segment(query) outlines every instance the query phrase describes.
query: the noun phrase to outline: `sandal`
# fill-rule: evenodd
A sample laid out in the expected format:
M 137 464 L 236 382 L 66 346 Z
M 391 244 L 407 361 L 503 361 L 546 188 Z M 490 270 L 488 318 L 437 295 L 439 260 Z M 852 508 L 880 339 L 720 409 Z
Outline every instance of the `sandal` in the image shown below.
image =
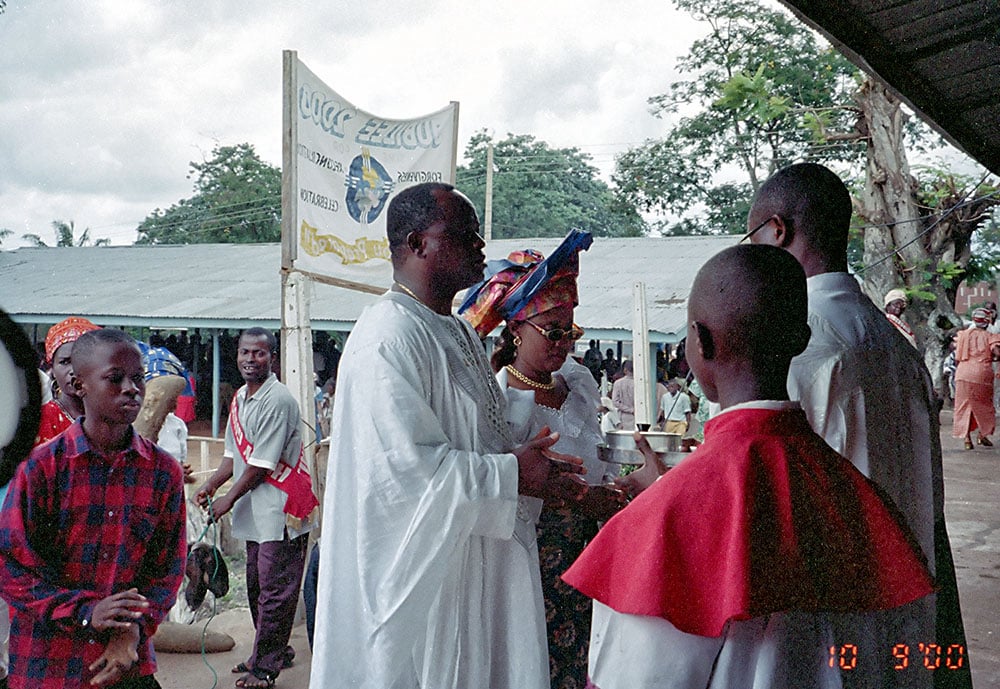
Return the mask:
M 255 669 L 236 680 L 235 686 L 239 688 L 252 689 L 273 689 L 277 675 L 276 673 L 273 674 L 258 668 Z
M 974 445 L 970 439 L 966 439 L 964 443 L 964 447 L 966 450 L 970 450 L 974 449 Z
M 282 669 L 288 669 L 294 665 L 295 651 L 291 646 L 286 646 L 285 653 L 282 662 Z M 252 670 L 248 664 L 248 662 L 241 662 L 231 669 L 231 673 L 236 674 L 247 674 L 252 672 Z
M 985 436 L 980 435 L 978 439 L 978 443 L 982 446 L 987 447 L 991 447 L 994 445 L 989 438 Z

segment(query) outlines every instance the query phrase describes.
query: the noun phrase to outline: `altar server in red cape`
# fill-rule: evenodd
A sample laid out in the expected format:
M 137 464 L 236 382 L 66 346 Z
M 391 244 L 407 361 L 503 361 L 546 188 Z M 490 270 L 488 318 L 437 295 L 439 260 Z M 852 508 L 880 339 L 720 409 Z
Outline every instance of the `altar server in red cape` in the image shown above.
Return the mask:
M 906 605 L 933 592 L 933 582 L 910 533 L 901 524 L 894 507 L 878 494 L 872 483 L 814 433 L 798 403 L 787 400 L 786 379 L 790 360 L 804 349 L 809 337 L 805 275 L 793 257 L 772 247 L 739 245 L 716 255 L 698 272 L 689 301 L 687 359 L 706 396 L 724 409 L 705 426 L 705 443 L 679 465 L 654 481 L 625 509 L 609 521 L 565 575 L 564 580 L 595 600 L 589 664 L 590 686 L 601 689 L 682 687 L 758 689 L 777 687 L 908 686 L 924 671 L 916 638 L 906 637 Z M 899 648 L 876 648 L 870 630 L 886 624 L 900 629 Z M 652 459 L 631 483 L 653 480 L 657 474 Z M 910 646 L 908 662 L 900 669 L 905 644 Z

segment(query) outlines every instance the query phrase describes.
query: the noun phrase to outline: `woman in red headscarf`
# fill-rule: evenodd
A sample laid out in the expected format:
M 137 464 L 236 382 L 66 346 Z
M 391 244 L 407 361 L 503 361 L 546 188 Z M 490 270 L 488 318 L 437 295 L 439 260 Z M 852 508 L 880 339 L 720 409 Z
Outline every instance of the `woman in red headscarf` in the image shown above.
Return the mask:
M 601 402 L 595 380 L 589 370 L 569 356 L 583 331 L 572 322 L 577 296 L 578 251 L 591 243 L 588 235 L 573 232 L 547 261 L 536 251 L 513 252 L 507 260 L 488 263 L 486 281 L 473 288 L 461 310 L 483 338 L 506 320 L 491 360 L 500 386 L 507 396 L 507 418 L 516 443 L 529 439 L 545 426 L 561 435 L 553 450 L 583 458 L 589 486 L 579 499 L 553 504 L 522 496 L 519 505 L 537 519 L 538 546 L 547 625 L 552 687 L 585 687 L 587 675 L 587 652 L 590 634 L 591 600 L 566 585 L 559 578 L 598 530 L 598 523 L 609 518 L 624 505 L 624 494 L 604 484 L 605 474 L 617 474 L 616 469 L 597 459 L 597 444 L 603 442 L 598 413 Z
M 978 444 L 985 446 L 992 446 L 989 436 L 995 431 L 995 409 L 993 405 L 994 372 L 991 363 L 1000 358 L 1000 334 L 989 333 L 986 328 L 990 323 L 992 315 L 988 309 L 978 308 L 972 314 L 974 327 L 959 332 L 956 338 L 955 405 L 953 431 L 953 438 L 965 438 L 965 448 L 970 450 L 974 447 L 971 435 L 973 430 L 979 429 Z
M 52 326 L 46 335 L 45 344 L 46 361 L 51 367 L 53 399 L 42 406 L 39 430 L 35 441 L 36 445 L 54 438 L 71 425 L 74 420 L 83 413 L 83 404 L 73 388 L 71 378 L 71 355 L 74 341 L 83 333 L 100 328 L 87 319 L 79 317 L 70 317 Z

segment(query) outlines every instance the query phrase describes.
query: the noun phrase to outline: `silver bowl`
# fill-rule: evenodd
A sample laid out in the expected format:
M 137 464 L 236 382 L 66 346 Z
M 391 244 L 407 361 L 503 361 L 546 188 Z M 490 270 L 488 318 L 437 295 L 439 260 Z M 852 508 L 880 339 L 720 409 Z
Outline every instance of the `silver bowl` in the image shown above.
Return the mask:
M 682 435 L 657 431 L 641 431 L 641 435 L 646 439 L 653 451 L 657 453 L 670 452 L 680 452 Z M 610 448 L 617 450 L 626 450 L 637 451 L 633 431 L 617 430 L 605 433 L 605 444 Z
M 606 443 L 597 445 L 598 457 L 603 462 L 615 464 L 642 465 L 645 461 L 644 456 L 637 450 L 632 431 L 610 431 L 605 434 Z M 675 466 L 686 457 L 686 453 L 681 452 L 681 435 L 654 431 L 645 431 L 640 434 L 645 437 L 656 454 L 667 466 Z

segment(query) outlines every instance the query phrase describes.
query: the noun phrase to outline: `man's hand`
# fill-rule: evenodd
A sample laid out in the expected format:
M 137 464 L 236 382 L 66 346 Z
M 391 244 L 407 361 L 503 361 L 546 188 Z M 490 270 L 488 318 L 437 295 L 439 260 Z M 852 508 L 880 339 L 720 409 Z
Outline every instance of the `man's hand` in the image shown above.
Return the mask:
M 542 498 L 552 497 L 546 484 L 549 479 L 551 470 L 557 470 L 560 485 L 567 475 L 585 473 L 581 459 L 553 451 L 549 448 L 559 439 L 559 433 L 550 433 L 550 428 L 544 427 L 532 440 L 512 450 L 518 460 L 519 476 L 519 494 Z
M 212 500 L 209 510 L 209 516 L 212 520 L 217 522 L 220 518 L 231 510 L 235 502 L 232 498 L 232 490 L 216 499 Z M 206 507 L 209 506 L 206 499 Z
M 197 492 L 195 498 L 196 503 L 203 508 L 207 508 L 209 499 L 214 497 L 216 491 L 216 487 L 210 486 L 207 481 Z
M 192 474 L 194 473 L 193 468 L 191 464 L 186 462 L 182 464 L 184 476 L 184 483 L 188 484 L 193 483 L 197 481 L 196 477 Z
M 114 630 L 103 653 L 89 666 L 89 670 L 97 673 L 91 680 L 92 686 L 104 686 L 118 682 L 127 671 L 132 668 L 138 660 L 137 650 L 140 637 L 138 625 L 129 624 L 124 628 Z
M 132 588 L 103 598 L 94 606 L 90 623 L 92 628 L 99 631 L 129 628 L 133 626 L 133 622 L 143 616 L 143 611 L 150 606 L 147 599 L 139 593 L 136 588 Z

